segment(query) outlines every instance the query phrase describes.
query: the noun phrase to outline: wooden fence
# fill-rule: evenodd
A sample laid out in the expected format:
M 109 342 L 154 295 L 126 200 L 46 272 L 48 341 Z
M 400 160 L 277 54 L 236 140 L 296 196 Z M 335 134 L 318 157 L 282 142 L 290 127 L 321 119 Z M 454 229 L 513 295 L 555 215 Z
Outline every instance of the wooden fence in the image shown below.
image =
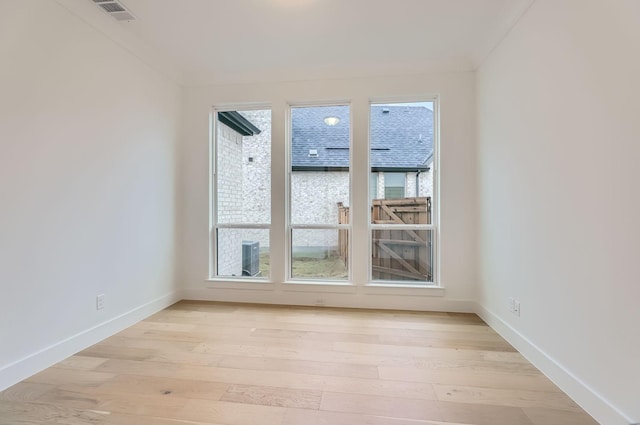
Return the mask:
M 432 233 L 428 230 L 395 229 L 391 228 L 385 229 L 379 229 L 373 230 L 372 247 L 372 276 L 374 280 L 388 280 L 433 281 Z M 395 225 L 428 224 L 432 223 L 432 208 L 430 196 L 413 198 L 391 199 L 377 199 L 372 202 L 371 218 L 373 224 L 386 224 L 391 226 Z M 339 230 L 339 252 L 346 265 L 348 261 L 348 232 L 344 230 Z M 339 214 L 338 219 L 339 224 L 348 224 L 349 216 L 349 208 L 338 203 Z
M 349 257 L 349 235 L 348 230 L 342 229 L 338 231 L 338 236 L 339 254 L 343 261 L 346 267 L 348 265 Z M 342 202 L 338 202 L 338 224 L 349 224 L 349 207 L 345 207 Z

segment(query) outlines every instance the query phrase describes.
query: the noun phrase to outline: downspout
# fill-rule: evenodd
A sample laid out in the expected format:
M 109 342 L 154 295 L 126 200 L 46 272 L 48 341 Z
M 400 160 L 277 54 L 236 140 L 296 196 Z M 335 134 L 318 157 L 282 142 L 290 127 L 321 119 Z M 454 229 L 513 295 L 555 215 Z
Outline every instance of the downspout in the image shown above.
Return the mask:
M 415 197 L 419 197 L 419 189 L 420 187 L 419 176 L 421 172 L 422 171 L 418 169 L 416 173 L 416 190 Z

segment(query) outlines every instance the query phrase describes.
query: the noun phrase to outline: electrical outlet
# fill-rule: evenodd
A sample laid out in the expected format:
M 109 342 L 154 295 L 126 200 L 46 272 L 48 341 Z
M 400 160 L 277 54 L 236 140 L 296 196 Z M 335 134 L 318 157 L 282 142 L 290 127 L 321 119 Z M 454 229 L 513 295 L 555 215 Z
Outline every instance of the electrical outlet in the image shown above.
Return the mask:
M 103 294 L 101 294 L 96 296 L 96 309 L 99 310 L 103 309 L 104 307 L 105 299 L 105 295 Z
M 515 309 L 515 302 L 516 302 L 514 298 L 512 297 L 511 296 L 508 300 L 508 305 L 509 311 L 513 313 Z
M 520 316 L 520 302 L 517 300 L 515 300 L 514 303 L 514 307 L 513 311 L 516 316 Z

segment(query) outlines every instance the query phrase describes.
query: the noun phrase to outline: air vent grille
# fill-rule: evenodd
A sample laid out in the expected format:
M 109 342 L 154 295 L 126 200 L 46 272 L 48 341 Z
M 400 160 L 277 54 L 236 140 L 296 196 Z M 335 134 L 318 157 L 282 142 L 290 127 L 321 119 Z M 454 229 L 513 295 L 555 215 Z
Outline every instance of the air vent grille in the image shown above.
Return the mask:
M 116 3 L 103 3 L 105 4 L 100 4 L 100 8 L 101 7 L 109 13 L 120 12 L 127 11 L 122 6 Z
M 96 4 L 115 19 L 119 21 L 130 21 L 135 19 L 135 17 L 120 1 L 114 0 L 91 0 Z
M 121 21 L 130 21 L 135 19 L 135 18 L 131 13 L 127 11 L 122 11 L 124 12 L 119 12 L 111 13 L 111 17 L 112 15 L 116 20 Z

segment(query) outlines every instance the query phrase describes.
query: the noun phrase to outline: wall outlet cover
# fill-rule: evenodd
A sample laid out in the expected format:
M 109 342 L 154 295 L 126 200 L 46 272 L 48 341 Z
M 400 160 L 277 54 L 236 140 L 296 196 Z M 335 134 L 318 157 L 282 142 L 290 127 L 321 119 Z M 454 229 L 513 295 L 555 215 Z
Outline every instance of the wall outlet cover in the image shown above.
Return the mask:
M 104 294 L 101 294 L 96 296 L 96 309 L 99 310 L 103 309 L 104 308 L 105 296 Z

